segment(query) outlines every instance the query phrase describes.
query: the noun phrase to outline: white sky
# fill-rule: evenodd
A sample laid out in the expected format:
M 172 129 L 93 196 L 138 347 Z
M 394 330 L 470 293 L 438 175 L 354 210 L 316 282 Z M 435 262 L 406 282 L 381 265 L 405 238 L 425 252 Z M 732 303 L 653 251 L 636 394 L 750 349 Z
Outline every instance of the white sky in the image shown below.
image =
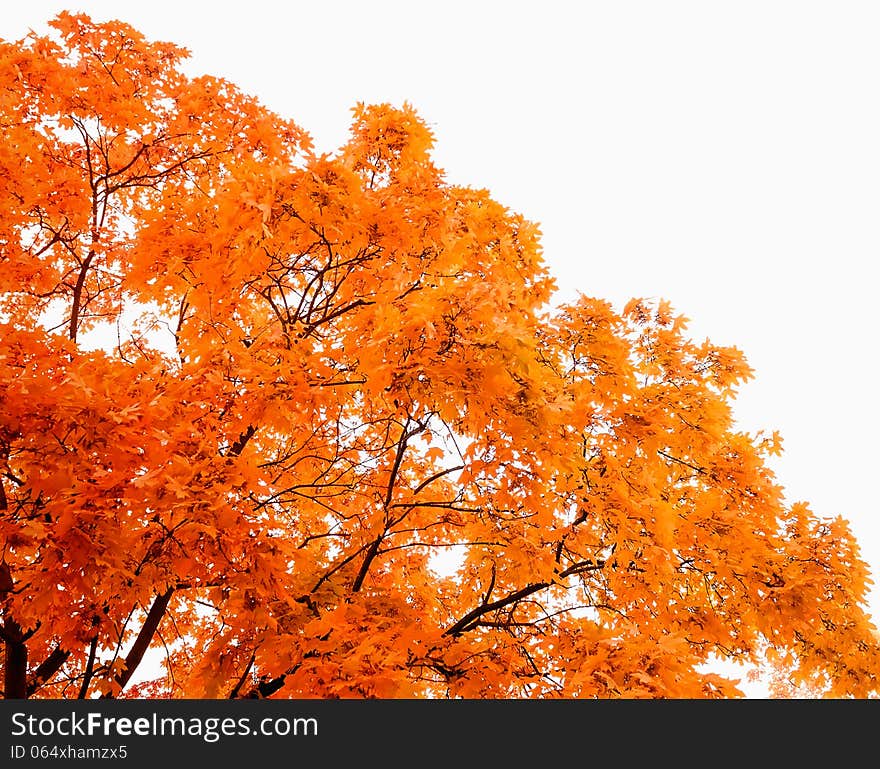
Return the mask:
M 226 77 L 311 133 L 319 149 L 331 151 L 344 141 L 355 102 L 411 102 L 436 133 L 436 160 L 451 181 L 489 189 L 496 199 L 541 225 L 546 258 L 563 289 L 611 299 L 619 307 L 631 296 L 662 297 L 691 319 L 691 335 L 742 348 L 757 374 L 737 400 L 736 413 L 743 429 L 780 429 L 786 453 L 772 464 L 791 501 L 807 500 L 818 514 L 847 516 L 875 573 L 880 577 L 880 522 L 875 481 L 880 465 L 880 415 L 877 403 L 878 359 L 875 262 L 880 248 L 880 3 L 800 0 L 553 2 L 387 2 L 216 2 L 30 1 L 0 6 L 0 37 L 15 41 L 65 8 L 103 20 L 120 17 L 153 39 L 178 43 L 193 51 L 189 71 Z M 871 593 L 872 614 L 880 620 L 880 587 Z

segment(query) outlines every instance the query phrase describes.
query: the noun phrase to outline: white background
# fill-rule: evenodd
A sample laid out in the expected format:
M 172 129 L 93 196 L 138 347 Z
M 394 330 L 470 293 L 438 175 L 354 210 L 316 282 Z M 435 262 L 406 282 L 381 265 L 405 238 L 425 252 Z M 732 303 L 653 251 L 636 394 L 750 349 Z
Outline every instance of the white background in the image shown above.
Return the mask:
M 873 573 L 880 573 L 880 523 L 876 482 L 880 457 L 876 261 L 880 244 L 880 4 L 873 2 L 683 1 L 605 2 L 338 2 L 56 2 L 33 0 L 0 4 L 0 37 L 15 41 L 62 9 L 86 11 L 95 21 L 119 17 L 151 38 L 177 43 L 192 50 L 188 71 L 226 77 L 311 133 L 318 148 L 330 152 L 344 141 L 355 102 L 411 102 L 436 133 L 436 160 L 452 182 L 488 188 L 496 199 L 541 225 L 546 258 L 565 297 L 578 291 L 622 304 L 632 296 L 665 298 L 690 319 L 691 336 L 741 348 L 755 370 L 755 380 L 742 388 L 734 411 L 743 430 L 780 429 L 786 452 L 772 464 L 791 501 L 807 500 L 818 515 L 848 517 Z M 871 591 L 872 615 L 880 618 L 880 589 Z

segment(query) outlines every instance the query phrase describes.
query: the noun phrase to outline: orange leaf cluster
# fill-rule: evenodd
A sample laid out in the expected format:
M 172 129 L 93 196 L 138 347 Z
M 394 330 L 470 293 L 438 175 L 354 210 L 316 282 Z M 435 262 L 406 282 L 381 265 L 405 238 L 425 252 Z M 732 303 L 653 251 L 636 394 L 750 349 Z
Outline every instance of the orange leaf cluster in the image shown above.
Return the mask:
M 61 13 L 50 35 L 0 43 L 0 119 L 7 140 L 0 146 L 0 605 L 6 697 L 738 697 L 736 683 L 705 670 L 713 656 L 779 666 L 798 684 L 832 696 L 875 696 L 880 644 L 864 605 L 869 576 L 847 526 L 787 504 L 764 460 L 779 449 L 779 438 L 736 432 L 730 410 L 737 386 L 752 374 L 738 350 L 689 341 L 685 321 L 664 304 L 634 300 L 621 311 L 586 295 L 568 306 L 552 307 L 553 281 L 542 259 L 538 229 L 479 190 L 450 185 L 431 160 L 432 134 L 410 106 L 357 106 L 349 142 L 333 155 L 316 155 L 305 133 L 222 80 L 181 74 L 182 48 L 148 41 L 130 26 Z M 138 686 L 135 677 L 147 654 L 159 654 L 164 674 Z

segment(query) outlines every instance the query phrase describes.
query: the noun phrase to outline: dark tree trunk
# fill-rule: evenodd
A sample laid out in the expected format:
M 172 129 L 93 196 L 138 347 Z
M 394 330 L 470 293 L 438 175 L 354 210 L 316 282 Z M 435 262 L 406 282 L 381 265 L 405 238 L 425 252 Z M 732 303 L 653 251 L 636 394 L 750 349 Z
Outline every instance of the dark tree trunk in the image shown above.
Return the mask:
M 3 625 L 3 634 L 5 641 L 4 688 L 4 695 L 6 699 L 26 699 L 28 694 L 27 689 L 27 672 L 28 652 L 21 628 L 16 622 L 9 620 Z

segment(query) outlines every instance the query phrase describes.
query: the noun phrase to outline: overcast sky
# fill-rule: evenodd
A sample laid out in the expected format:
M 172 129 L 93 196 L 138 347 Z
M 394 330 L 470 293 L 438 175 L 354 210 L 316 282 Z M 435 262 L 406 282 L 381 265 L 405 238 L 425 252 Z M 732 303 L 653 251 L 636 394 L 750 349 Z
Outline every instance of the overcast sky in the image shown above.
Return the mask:
M 837 1 L 551 2 L 258 2 L 56 2 L 2 3 L 0 38 L 16 40 L 63 9 L 84 11 L 97 21 L 119 17 L 152 38 L 177 43 L 192 50 L 188 71 L 226 77 L 308 131 L 320 150 L 331 151 L 344 141 L 355 102 L 411 102 L 431 126 L 437 139 L 435 158 L 452 182 L 488 188 L 496 199 L 541 225 L 546 259 L 566 296 L 577 290 L 621 305 L 632 296 L 666 298 L 689 319 L 692 337 L 741 348 L 757 374 L 742 390 L 734 410 L 743 429 L 780 429 L 786 453 L 772 464 L 791 501 L 806 500 L 819 515 L 848 517 L 874 573 L 880 577 L 880 521 L 876 480 L 880 466 L 876 265 L 880 240 L 880 3 Z M 872 614 L 880 619 L 880 588 L 871 593 Z

